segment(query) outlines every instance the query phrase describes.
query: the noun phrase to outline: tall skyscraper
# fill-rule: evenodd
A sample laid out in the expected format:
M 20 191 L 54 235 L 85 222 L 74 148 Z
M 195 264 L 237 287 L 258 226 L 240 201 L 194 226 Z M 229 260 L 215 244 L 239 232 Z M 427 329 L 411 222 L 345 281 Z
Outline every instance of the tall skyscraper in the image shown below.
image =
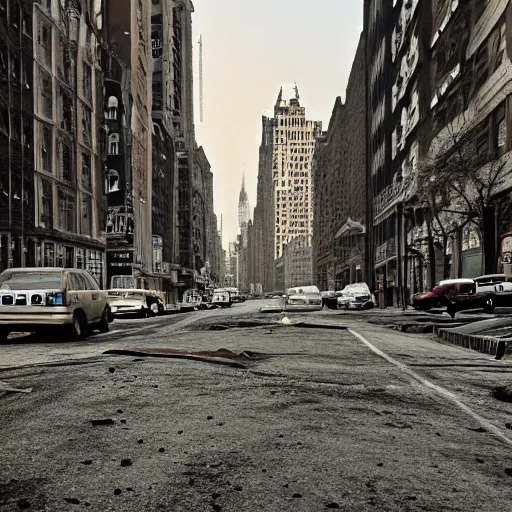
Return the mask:
M 245 174 L 242 179 L 242 183 L 240 192 L 239 196 L 238 209 L 238 225 L 240 233 L 241 239 L 242 248 L 247 248 L 247 229 L 250 218 L 249 204 L 248 197 L 247 193 L 245 189 Z
M 275 227 L 274 258 L 278 259 L 282 256 L 286 245 L 297 237 L 304 237 L 307 248 L 311 246 L 313 221 L 312 184 L 312 161 L 315 145 L 315 140 L 322 132 L 322 121 L 311 121 L 306 119 L 305 108 L 300 105 L 298 89 L 296 85 L 292 87 L 281 87 L 274 109 L 273 130 L 273 179 L 274 183 Z

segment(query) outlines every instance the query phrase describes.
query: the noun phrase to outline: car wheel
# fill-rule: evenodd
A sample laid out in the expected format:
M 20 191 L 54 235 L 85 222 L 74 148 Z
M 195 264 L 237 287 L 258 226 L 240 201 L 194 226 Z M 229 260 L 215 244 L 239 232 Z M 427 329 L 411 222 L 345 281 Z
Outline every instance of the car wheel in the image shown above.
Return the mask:
M 109 331 L 110 329 L 109 323 L 109 319 L 111 315 L 110 310 L 110 308 L 106 307 L 103 312 L 101 320 L 98 325 L 98 330 L 99 328 L 100 333 L 105 333 Z
M 149 309 L 149 310 L 151 316 L 155 316 L 158 315 L 159 311 L 158 304 L 156 303 L 152 303 Z
M 164 304 L 158 304 L 158 314 L 160 315 L 164 314 L 165 310 L 164 306 L 162 305 Z
M 87 335 L 86 328 L 86 323 L 82 314 L 74 312 L 71 327 L 71 336 L 74 341 L 79 341 L 84 339 Z
M 11 332 L 7 329 L 2 329 L 4 328 L 0 329 L 0 343 L 6 342 L 8 337 L 10 333 Z
M 149 310 L 147 308 L 143 308 L 141 311 L 140 316 L 141 318 L 145 319 L 149 317 Z

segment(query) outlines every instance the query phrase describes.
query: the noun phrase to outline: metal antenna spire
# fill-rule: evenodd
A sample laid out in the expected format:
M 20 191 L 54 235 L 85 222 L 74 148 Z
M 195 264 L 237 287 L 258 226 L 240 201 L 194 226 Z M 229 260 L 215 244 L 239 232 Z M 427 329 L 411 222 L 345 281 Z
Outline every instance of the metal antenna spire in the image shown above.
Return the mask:
M 202 34 L 199 40 L 199 79 L 200 85 L 199 83 L 200 91 L 200 122 L 203 123 L 204 117 L 204 104 L 203 81 L 203 49 Z

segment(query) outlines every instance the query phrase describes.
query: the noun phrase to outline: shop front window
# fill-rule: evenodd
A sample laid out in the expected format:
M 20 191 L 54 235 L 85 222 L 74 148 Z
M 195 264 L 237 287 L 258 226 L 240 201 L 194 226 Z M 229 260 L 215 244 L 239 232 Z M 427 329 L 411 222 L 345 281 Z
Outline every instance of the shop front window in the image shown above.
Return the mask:
M 45 243 L 44 246 L 44 257 L 43 266 L 46 267 L 54 267 L 55 265 L 55 245 L 52 243 Z

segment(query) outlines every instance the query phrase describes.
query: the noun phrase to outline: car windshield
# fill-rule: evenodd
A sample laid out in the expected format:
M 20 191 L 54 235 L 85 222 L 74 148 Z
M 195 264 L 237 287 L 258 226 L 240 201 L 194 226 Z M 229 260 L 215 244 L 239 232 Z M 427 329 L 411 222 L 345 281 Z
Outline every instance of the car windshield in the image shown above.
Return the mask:
M 0 275 L 0 289 L 5 290 L 44 290 L 48 289 L 52 290 L 61 289 L 62 273 L 58 272 L 36 272 L 10 272 Z
M 135 286 L 135 280 L 133 277 L 129 276 L 116 276 L 111 279 L 111 288 L 119 288 L 123 289 L 134 288 Z
M 108 293 L 109 297 L 115 298 L 119 298 L 137 300 L 145 300 L 145 296 L 143 294 L 135 292 L 113 291 L 109 291 Z

